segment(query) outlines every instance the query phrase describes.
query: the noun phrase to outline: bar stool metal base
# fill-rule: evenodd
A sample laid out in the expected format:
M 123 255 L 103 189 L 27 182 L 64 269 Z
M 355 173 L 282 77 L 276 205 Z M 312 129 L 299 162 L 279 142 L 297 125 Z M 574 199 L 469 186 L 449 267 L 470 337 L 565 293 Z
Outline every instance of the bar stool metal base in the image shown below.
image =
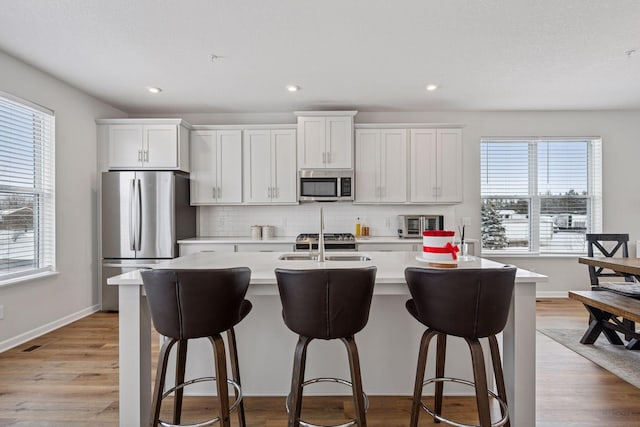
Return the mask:
M 353 386 L 351 382 L 343 379 L 327 377 L 318 378 L 310 379 L 302 383 L 302 387 L 318 383 L 329 382 L 338 383 L 352 388 Z M 300 426 L 305 427 L 346 427 L 354 425 L 358 422 L 355 418 L 342 424 L 330 425 L 318 425 L 306 422 L 301 419 L 299 421 Z M 362 394 L 364 399 L 365 405 L 365 413 L 368 411 L 369 404 L 368 396 L 363 392 Z M 286 405 L 286 410 L 289 415 L 290 409 L 291 393 L 287 397 L 285 405 Z
M 481 427 L 476 425 L 464 424 L 445 418 L 437 414 L 421 400 L 420 405 L 424 411 L 437 420 L 457 427 Z M 495 399 L 501 405 L 501 413 L 505 414 L 498 422 L 490 424 L 493 427 L 503 426 L 508 421 L 508 409 L 506 403 L 494 392 L 490 390 L 487 390 L 489 395 Z M 423 387 L 428 384 L 440 382 L 440 383 L 447 382 L 451 382 L 463 384 L 468 386 L 475 387 L 475 383 L 467 380 L 449 377 L 434 377 L 423 382 Z
M 184 382 L 175 386 L 163 393 L 162 400 L 164 399 L 177 390 L 182 389 L 190 385 L 202 382 L 217 381 L 216 377 L 203 377 Z M 208 420 L 190 424 L 172 424 L 162 420 L 158 420 L 159 424 L 164 427 L 205 427 L 216 423 L 220 421 L 220 416 Z M 243 399 L 242 392 L 240 386 L 237 382 L 227 378 L 227 383 L 235 388 L 236 395 L 236 399 L 233 404 L 229 408 L 229 412 L 234 411 Z

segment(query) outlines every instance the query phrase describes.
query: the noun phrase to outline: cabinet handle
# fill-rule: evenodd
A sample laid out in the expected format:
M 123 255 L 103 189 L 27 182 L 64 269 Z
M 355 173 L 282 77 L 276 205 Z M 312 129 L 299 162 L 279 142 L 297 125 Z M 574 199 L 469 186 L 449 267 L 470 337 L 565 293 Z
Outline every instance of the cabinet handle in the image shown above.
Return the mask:
M 268 188 L 267 195 L 268 198 L 271 198 L 272 191 L 272 187 L 269 186 Z
M 275 199 L 279 198 L 279 189 L 278 187 L 274 187 L 274 193 L 275 191 L 274 198 L 277 198 Z
M 220 199 L 221 197 L 221 187 L 217 187 L 217 198 Z
M 326 163 L 329 164 L 331 163 L 331 152 L 327 152 L 326 155 Z
M 215 199 L 216 199 L 216 187 L 212 187 L 212 198 Z
M 147 162 L 149 161 L 149 150 L 145 150 L 144 153 L 144 161 Z
M 142 150 L 138 150 L 138 161 L 140 162 L 144 161 L 142 159 Z
M 323 152 L 323 164 L 326 164 L 326 152 Z

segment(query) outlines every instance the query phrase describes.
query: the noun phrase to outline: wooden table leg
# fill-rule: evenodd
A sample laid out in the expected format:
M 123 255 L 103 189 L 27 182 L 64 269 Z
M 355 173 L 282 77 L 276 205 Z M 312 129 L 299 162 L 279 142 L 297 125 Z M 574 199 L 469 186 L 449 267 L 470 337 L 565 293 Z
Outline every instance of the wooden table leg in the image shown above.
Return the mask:
M 580 341 L 583 344 L 593 344 L 602 332 L 603 332 L 609 342 L 614 345 L 623 345 L 623 342 L 616 332 L 605 327 L 605 324 L 609 322 L 609 320 L 612 316 L 612 314 L 590 306 L 584 304 L 585 307 L 591 315 L 591 321 L 587 330 Z

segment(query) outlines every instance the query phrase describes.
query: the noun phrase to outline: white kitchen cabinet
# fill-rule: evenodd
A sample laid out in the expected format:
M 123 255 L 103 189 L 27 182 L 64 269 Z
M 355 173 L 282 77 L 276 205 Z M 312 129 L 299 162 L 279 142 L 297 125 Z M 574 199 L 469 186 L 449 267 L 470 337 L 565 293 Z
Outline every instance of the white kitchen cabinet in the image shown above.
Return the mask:
M 462 146 L 461 129 L 410 129 L 410 194 L 409 201 L 413 203 L 454 203 L 462 201 Z
M 405 203 L 407 199 L 407 129 L 356 129 L 356 157 L 355 178 L 356 184 L 355 203 Z
M 107 166 L 110 170 L 145 169 L 178 170 L 189 172 L 189 136 L 187 128 L 180 119 L 113 119 L 109 120 L 99 120 L 98 124 L 108 125 L 107 142 L 108 147 Z
M 376 251 L 381 251 L 385 252 L 392 251 L 405 251 L 414 252 L 422 250 L 422 242 L 414 242 L 398 241 L 400 242 L 388 243 L 357 243 L 357 249 L 359 252 Z
M 298 132 L 297 136 L 298 156 L 298 167 L 302 169 L 313 168 L 353 169 L 353 118 L 356 113 L 355 111 L 333 112 L 323 112 L 296 112 L 298 119 Z
M 179 252 L 180 256 L 184 256 L 189 255 L 196 253 L 203 252 L 236 252 L 236 245 L 229 243 L 179 243 Z
M 238 204 L 242 202 L 242 146 L 240 130 L 194 130 L 191 134 L 191 205 Z
M 237 252 L 290 252 L 294 251 L 295 244 L 291 243 L 240 243 L 236 246 L 237 248 Z
M 244 200 L 247 204 L 297 204 L 296 133 L 294 129 L 273 129 L 271 130 L 245 130 L 243 141 Z

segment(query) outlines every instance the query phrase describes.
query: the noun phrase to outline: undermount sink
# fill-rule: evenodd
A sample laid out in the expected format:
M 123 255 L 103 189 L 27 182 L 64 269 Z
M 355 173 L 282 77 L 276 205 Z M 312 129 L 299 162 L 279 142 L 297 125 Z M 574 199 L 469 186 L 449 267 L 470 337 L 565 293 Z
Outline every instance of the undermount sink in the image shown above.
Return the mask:
M 300 254 L 284 254 L 278 257 L 279 260 L 298 261 L 317 261 L 318 259 L 318 255 Z
M 328 261 L 369 261 L 372 259 L 371 258 L 365 255 L 326 255 L 325 258 Z
M 353 262 L 362 261 L 369 261 L 372 259 L 368 256 L 364 255 L 356 255 L 343 254 L 339 255 L 326 255 L 325 258 L 326 261 L 349 261 Z M 319 258 L 317 254 L 283 254 L 278 257 L 279 260 L 292 261 L 318 261 Z

